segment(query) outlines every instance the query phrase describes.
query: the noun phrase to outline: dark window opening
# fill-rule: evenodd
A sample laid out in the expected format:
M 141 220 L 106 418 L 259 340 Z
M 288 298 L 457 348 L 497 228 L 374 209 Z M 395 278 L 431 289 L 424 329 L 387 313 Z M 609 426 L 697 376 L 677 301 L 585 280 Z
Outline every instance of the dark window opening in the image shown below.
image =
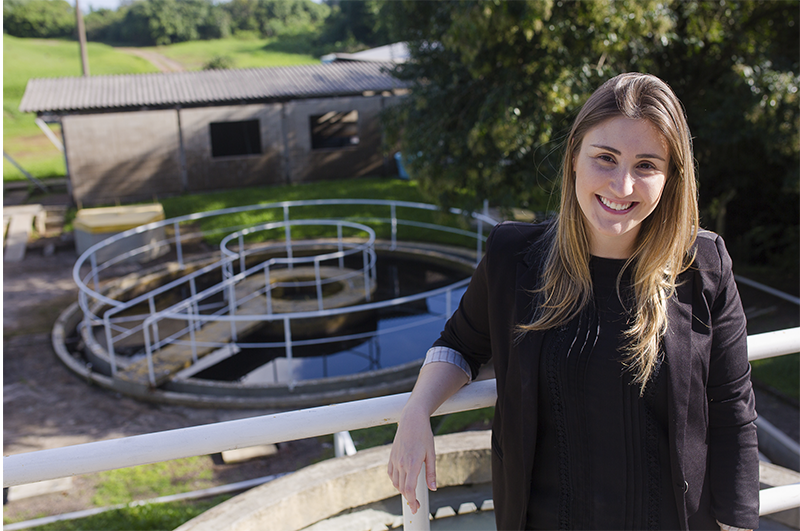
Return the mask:
M 312 149 L 339 148 L 357 145 L 359 142 L 358 129 L 358 111 L 348 111 L 344 112 L 331 112 L 321 115 L 310 116 L 310 122 L 312 145 Z
M 221 157 L 243 155 L 254 155 L 262 153 L 259 120 L 247 120 L 249 121 L 226 122 L 210 123 L 212 157 Z

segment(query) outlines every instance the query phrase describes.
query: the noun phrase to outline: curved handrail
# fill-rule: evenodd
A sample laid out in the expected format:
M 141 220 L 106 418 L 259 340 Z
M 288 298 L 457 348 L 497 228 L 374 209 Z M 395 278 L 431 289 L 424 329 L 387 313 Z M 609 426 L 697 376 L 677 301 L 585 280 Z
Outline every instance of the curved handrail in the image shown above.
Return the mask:
M 407 225 L 473 237 L 477 243 L 477 256 L 479 260 L 484 242 L 483 223 L 493 225 L 497 222 L 485 214 L 470 214 L 477 223 L 477 232 L 471 232 L 447 226 L 398 218 L 397 208 L 408 208 L 429 211 L 441 211 L 436 205 L 403 201 L 360 199 L 328 199 L 277 202 L 268 204 L 229 208 L 191 214 L 151 223 L 125 231 L 94 245 L 80 256 L 73 269 L 73 276 L 80 289 L 79 304 L 84 314 L 83 325 L 85 339 L 94 350 L 99 346 L 89 327 L 102 324 L 105 330 L 106 351 L 109 356 L 112 377 L 118 372 L 114 343 L 136 334 L 144 334 L 146 356 L 151 365 L 153 350 L 169 342 L 185 343 L 188 338 L 180 339 L 188 332 L 194 342 L 193 330 L 204 321 L 231 321 L 232 339 L 236 341 L 235 321 L 244 319 L 236 315 L 223 315 L 224 307 L 211 315 L 199 313 L 197 303 L 192 311 L 191 304 L 227 288 L 226 300 L 233 296 L 234 302 L 227 305 L 231 314 L 239 304 L 264 292 L 267 296 L 269 309 L 271 283 L 239 301 L 235 301 L 235 292 L 227 280 L 245 278 L 233 275 L 233 264 L 238 255 L 241 272 L 253 272 L 246 269 L 245 258 L 260 249 L 245 249 L 244 237 L 256 232 L 283 228 L 286 232 L 286 258 L 275 257 L 255 268 L 264 268 L 265 277 L 269 278 L 269 267 L 286 263 L 291 269 L 295 264 L 314 263 L 318 300 L 323 284 L 342 281 L 338 276 L 321 279 L 319 273 L 320 262 L 339 259 L 341 269 L 345 255 L 364 252 L 364 269 L 349 274 L 348 278 L 363 273 L 367 304 L 371 303 L 369 286 L 375 282 L 374 270 L 376 257 L 374 252 L 375 232 L 369 226 L 346 219 L 313 220 L 309 219 L 290 219 L 291 208 L 299 207 L 334 205 L 339 206 L 356 205 L 389 206 L 392 217 L 354 218 L 364 222 L 391 223 L 391 249 L 397 248 L 397 225 Z M 179 223 L 251 211 L 263 211 L 282 208 L 284 221 L 273 221 L 242 229 L 223 237 L 220 243 L 221 259 L 125 302 L 114 299 L 112 294 L 99 292 L 99 274 L 113 265 L 162 245 L 175 244 L 180 268 L 185 268 Z M 338 226 L 338 251 L 307 257 L 292 257 L 291 228 L 304 225 Z M 174 227 L 174 236 L 130 250 L 100 263 L 96 260 L 98 252 L 126 238 L 159 228 Z M 192 297 L 162 310 L 156 311 L 156 297 L 178 288 L 191 290 Z M 159 338 L 158 322 L 165 319 L 182 319 L 190 325 L 166 338 Z M 214 287 L 197 294 L 196 281 L 203 275 L 212 272 L 217 268 L 221 269 L 222 281 Z M 341 238 L 343 227 L 364 231 L 368 236 L 366 243 L 344 245 Z M 295 312 L 279 315 L 286 325 L 286 320 L 331 314 L 321 303 L 317 312 Z M 382 303 L 379 307 L 401 304 L 433 295 L 426 293 Z M 123 317 L 118 316 L 141 303 L 149 305 L 150 310 Z M 233 228 L 194 232 L 192 237 L 218 234 Z M 248 318 L 269 321 L 278 319 L 269 312 Z M 228 248 L 230 242 L 238 238 L 240 243 L 238 254 Z M 345 313 L 362 310 L 363 304 L 334 312 Z M 80 271 L 88 262 L 91 266 L 90 272 L 81 279 Z M 289 358 L 291 337 L 287 336 L 285 342 Z M 449 209 L 450 214 L 463 215 L 460 209 Z M 294 244 L 299 248 L 310 243 L 305 240 Z M 461 288 L 462 283 L 452 285 L 450 291 Z M 451 304 L 448 296 L 448 313 Z

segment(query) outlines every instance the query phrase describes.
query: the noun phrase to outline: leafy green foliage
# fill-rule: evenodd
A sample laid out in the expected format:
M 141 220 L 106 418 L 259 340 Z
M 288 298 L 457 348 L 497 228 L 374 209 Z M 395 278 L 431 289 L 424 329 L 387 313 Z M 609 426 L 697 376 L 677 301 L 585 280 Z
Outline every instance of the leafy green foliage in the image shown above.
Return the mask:
M 797 94 L 800 87 L 800 22 L 796 5 L 788 2 L 675 2 L 670 5 L 670 15 L 674 23 L 668 37 L 670 43 L 649 61 L 649 71 L 669 81 L 684 104 L 694 137 L 695 153 L 699 168 L 701 211 L 704 225 L 724 235 L 734 258 L 752 264 L 769 264 L 785 270 L 797 271 L 800 207 L 800 99 Z
M 370 47 L 378 46 L 390 43 L 390 30 L 382 13 L 387 3 L 380 0 L 351 1 L 327 0 L 327 4 L 331 6 L 330 14 L 326 20 L 322 33 L 317 37 L 316 42 L 328 52 L 351 52 Z
M 264 37 L 311 32 L 315 31 L 322 23 L 329 14 L 328 6 L 307 0 L 232 0 L 225 4 L 225 9 L 231 16 L 234 32 L 253 32 Z
M 397 67 L 397 76 L 413 83 L 412 95 L 389 112 L 390 140 L 400 140 L 412 176 L 443 204 L 477 209 L 485 197 L 495 205 L 528 207 L 540 203 L 552 191 L 560 164 L 559 143 L 570 125 L 570 119 L 594 87 L 613 73 L 635 62 L 643 50 L 658 45 L 667 28 L 660 15 L 658 2 L 526 2 L 392 2 L 390 12 L 401 38 L 409 40 L 415 61 Z M 628 7 L 634 17 L 614 13 Z
M 18 37 L 52 38 L 72 36 L 75 31 L 76 23 L 74 8 L 65 0 L 6 0 L 3 4 L 3 32 Z
M 395 40 L 408 40 L 414 61 L 396 67 L 396 75 L 412 83 L 411 95 L 386 113 L 389 145 L 400 145 L 410 174 L 441 204 L 478 209 L 483 198 L 489 198 L 493 205 L 531 208 L 557 190 L 564 138 L 577 111 L 590 93 L 609 77 L 625 71 L 646 71 L 666 79 L 684 103 L 695 141 L 701 188 L 701 208 L 704 224 L 729 236 L 730 247 L 737 259 L 797 268 L 800 177 L 798 152 L 800 124 L 800 51 L 796 3 L 784 2 L 755 2 L 613 1 L 571 2 L 554 0 L 509 2 L 455 0 L 446 2 L 389 2 L 382 12 L 389 20 Z
M 215 55 L 211 60 L 206 63 L 203 67 L 204 70 L 229 69 L 234 68 L 235 62 L 233 58 L 227 55 Z

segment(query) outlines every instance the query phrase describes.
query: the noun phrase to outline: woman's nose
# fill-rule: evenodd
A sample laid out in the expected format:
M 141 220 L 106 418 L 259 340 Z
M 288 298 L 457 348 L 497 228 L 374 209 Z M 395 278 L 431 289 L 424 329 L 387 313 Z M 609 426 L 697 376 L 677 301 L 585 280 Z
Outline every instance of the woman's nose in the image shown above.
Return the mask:
M 621 169 L 614 174 L 609 185 L 611 190 L 620 198 L 625 197 L 633 193 L 634 177 L 630 172 L 624 169 Z

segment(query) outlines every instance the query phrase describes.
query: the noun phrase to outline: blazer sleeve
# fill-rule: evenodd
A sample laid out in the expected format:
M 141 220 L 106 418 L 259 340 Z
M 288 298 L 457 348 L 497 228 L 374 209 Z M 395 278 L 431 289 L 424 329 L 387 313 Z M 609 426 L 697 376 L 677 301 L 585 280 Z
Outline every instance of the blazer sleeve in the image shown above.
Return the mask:
M 759 471 L 756 429 L 754 422 L 756 418 L 755 401 L 750 380 L 750 367 L 747 350 L 746 320 L 733 275 L 731 260 L 721 237 L 717 236 L 714 242 L 718 256 L 717 285 L 704 287 L 707 296 L 713 297 L 711 307 L 712 338 L 706 391 L 708 403 L 709 445 L 709 471 L 713 513 L 718 521 L 737 527 L 753 529 L 758 527 L 759 497 Z
M 469 365 L 473 380 L 477 375 L 480 367 L 491 359 L 491 337 L 489 323 L 489 302 L 488 271 L 490 267 L 494 239 L 499 226 L 496 226 L 490 233 L 487 239 L 485 256 L 480 261 L 462 298 L 457 309 L 447 322 L 439 338 L 433 345 L 450 348 L 460 353 Z

